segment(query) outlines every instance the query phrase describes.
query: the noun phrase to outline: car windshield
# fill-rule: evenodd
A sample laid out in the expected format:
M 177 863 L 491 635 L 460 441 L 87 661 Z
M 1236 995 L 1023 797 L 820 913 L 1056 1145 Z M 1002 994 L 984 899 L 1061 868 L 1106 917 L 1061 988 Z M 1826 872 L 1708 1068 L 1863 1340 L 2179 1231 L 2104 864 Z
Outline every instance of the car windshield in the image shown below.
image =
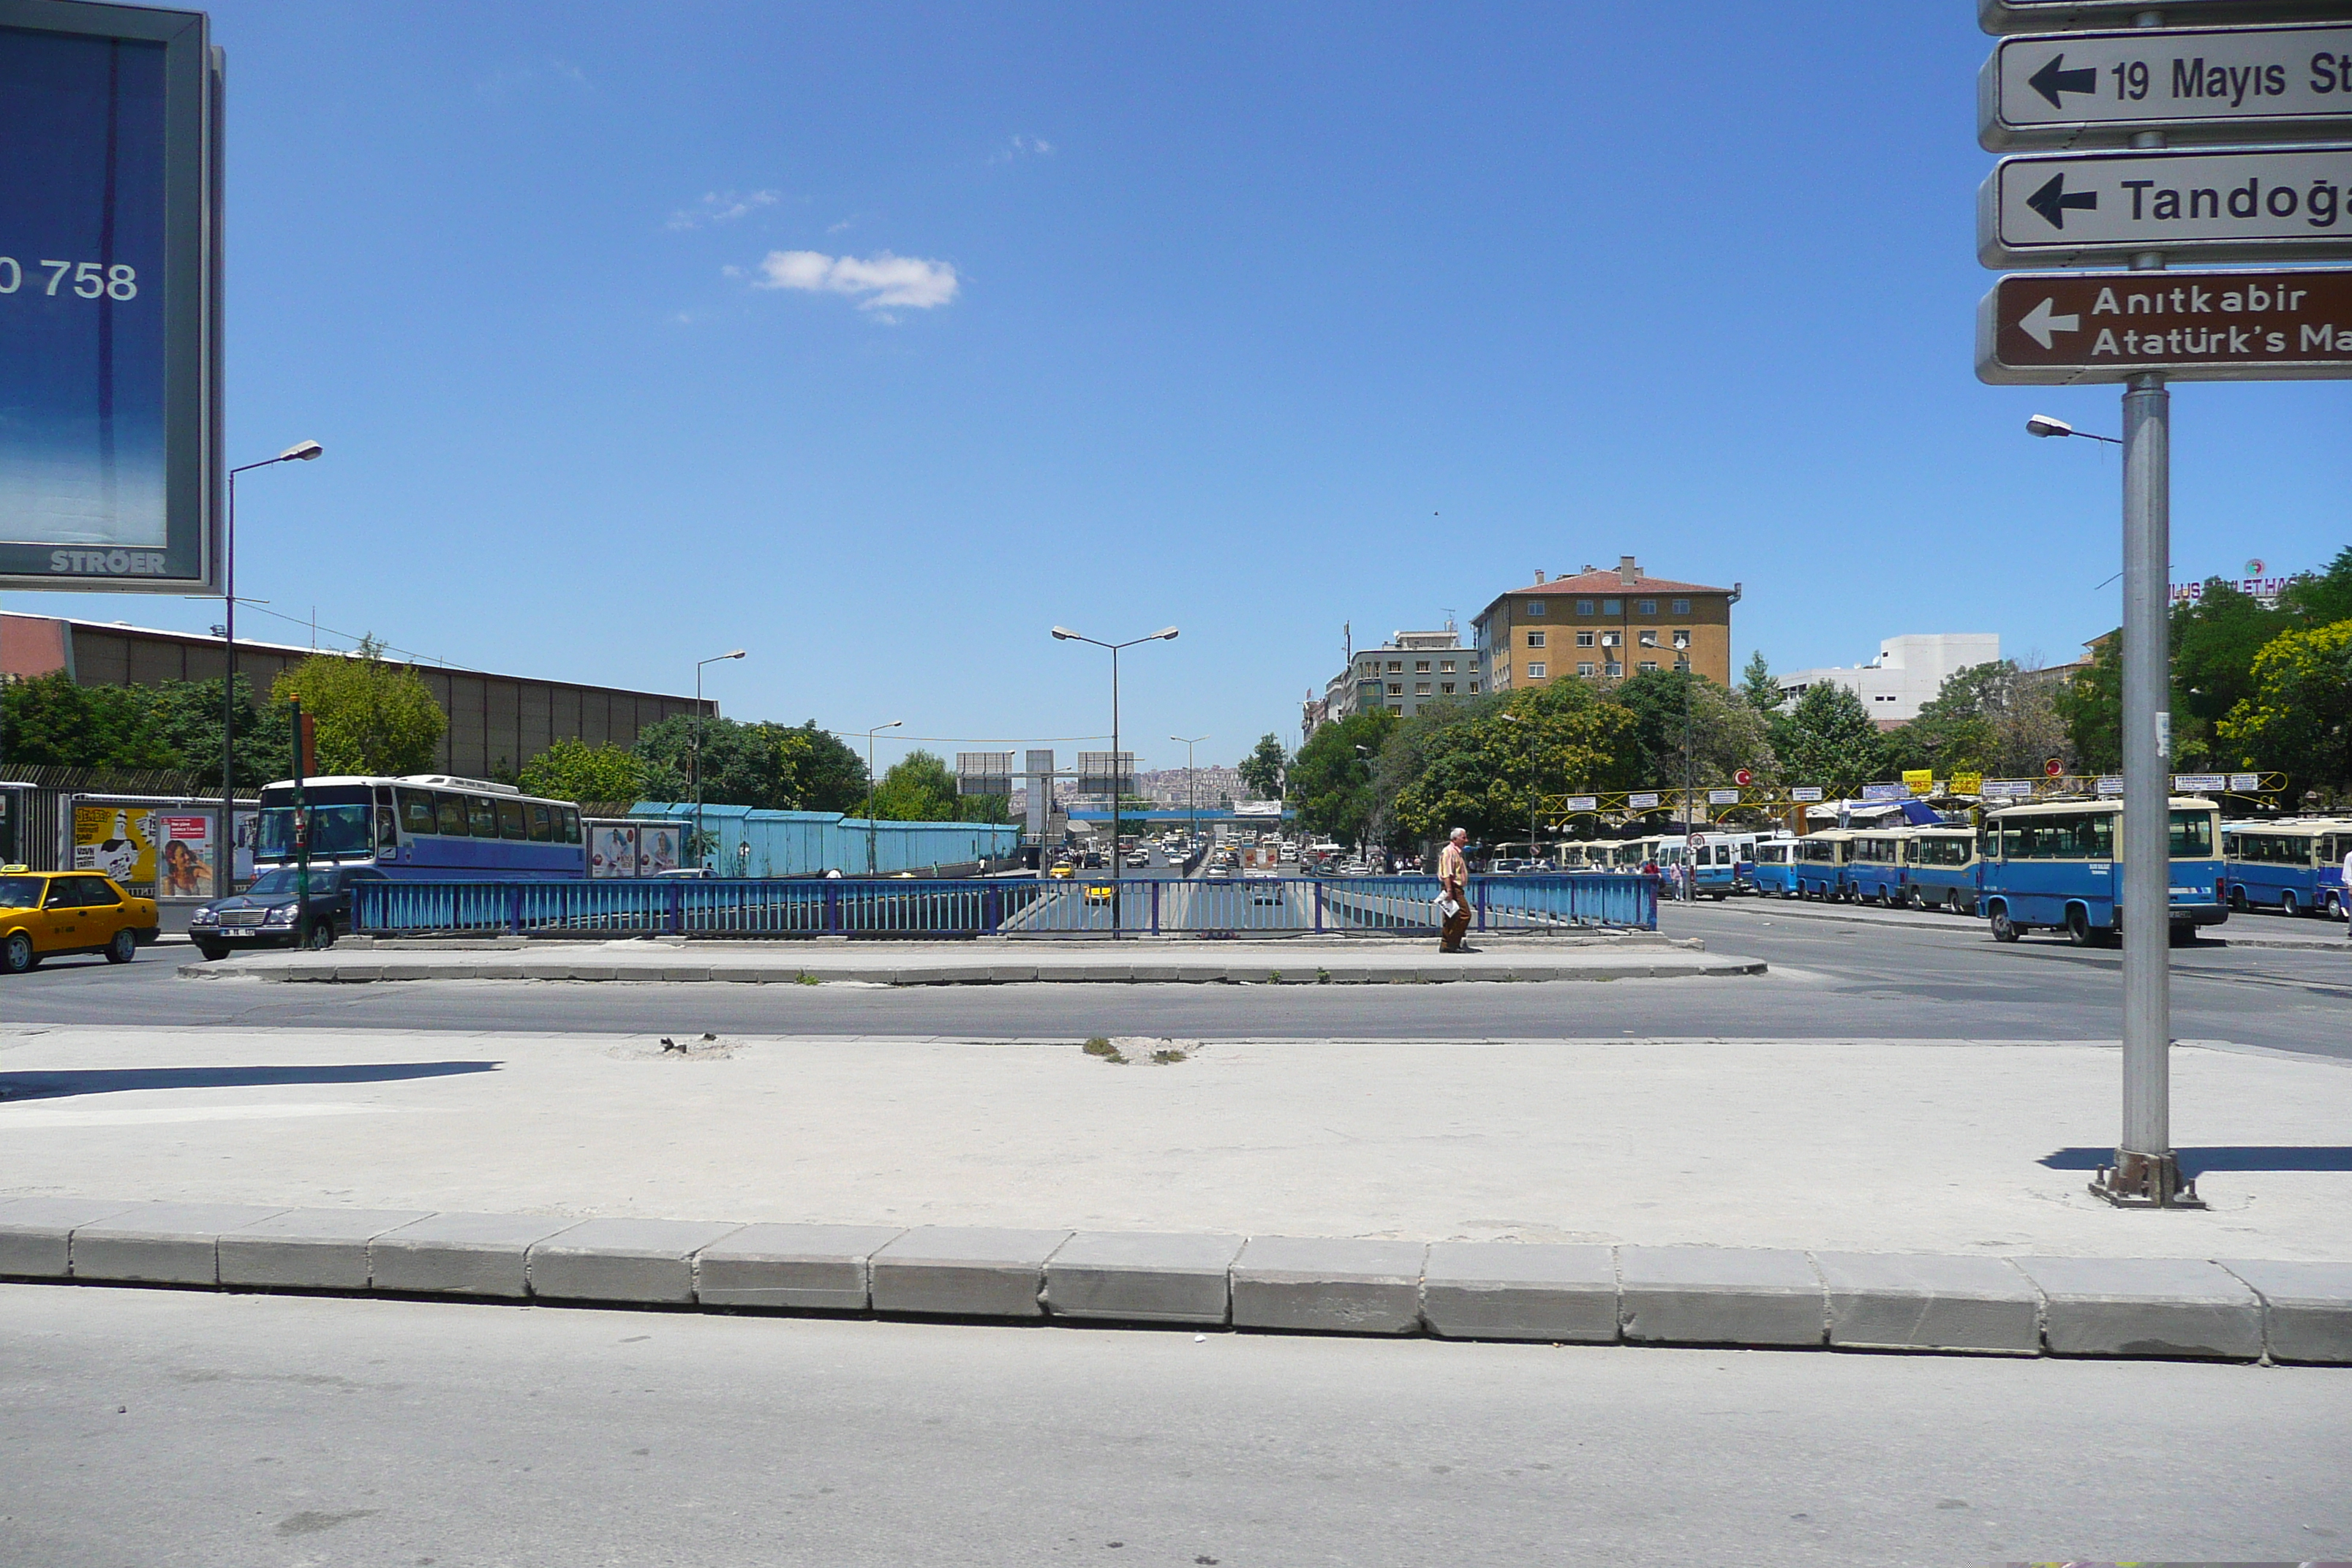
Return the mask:
M 45 879 L 37 877 L 12 876 L 0 879 L 0 908 L 38 908 L 43 899 Z
M 248 894 L 264 897 L 297 895 L 300 890 L 300 869 L 295 867 L 280 867 L 263 871 L 246 890 Z M 335 891 L 338 872 L 332 867 L 313 867 L 309 873 L 310 892 L 315 895 Z

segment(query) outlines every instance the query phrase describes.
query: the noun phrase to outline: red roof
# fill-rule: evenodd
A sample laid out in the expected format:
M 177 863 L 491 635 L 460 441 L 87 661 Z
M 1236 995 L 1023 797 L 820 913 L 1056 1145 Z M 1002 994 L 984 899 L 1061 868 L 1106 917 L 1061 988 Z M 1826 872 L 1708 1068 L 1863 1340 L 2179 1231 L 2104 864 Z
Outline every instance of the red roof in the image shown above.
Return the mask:
M 1726 588 L 1675 581 L 1643 574 L 1629 586 L 1622 582 L 1620 573 L 1612 568 L 1507 590 L 1508 595 L 1562 594 L 1601 594 L 1613 595 L 1664 593 L 1728 594 Z

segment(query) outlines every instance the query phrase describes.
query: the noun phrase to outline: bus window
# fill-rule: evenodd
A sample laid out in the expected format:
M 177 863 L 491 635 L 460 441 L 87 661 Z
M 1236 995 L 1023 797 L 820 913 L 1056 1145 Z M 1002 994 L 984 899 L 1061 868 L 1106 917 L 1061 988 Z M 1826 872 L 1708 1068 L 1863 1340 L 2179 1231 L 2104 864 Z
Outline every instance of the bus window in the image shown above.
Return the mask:
M 529 837 L 528 814 L 523 802 L 512 798 L 493 802 L 496 810 L 500 837 L 508 839 L 521 840 Z
M 486 796 L 467 795 L 463 797 L 467 806 L 472 837 L 493 838 L 499 837 L 497 802 Z
M 2213 855 L 2213 814 L 2206 811 L 2176 810 L 2170 813 L 2170 857 L 2174 858 L 2210 858 Z
M 470 835 L 466 796 L 442 792 L 435 796 L 438 831 L 442 836 L 463 837 Z
M 437 832 L 432 792 L 400 787 L 396 792 L 403 829 L 409 836 L 430 835 Z
M 577 810 L 572 806 L 559 807 L 558 812 L 561 821 L 561 840 L 565 843 L 577 845 L 582 842 L 581 818 Z
M 534 803 L 529 806 L 530 821 L 530 837 L 536 842 L 550 842 L 552 837 L 552 808 L 545 805 Z

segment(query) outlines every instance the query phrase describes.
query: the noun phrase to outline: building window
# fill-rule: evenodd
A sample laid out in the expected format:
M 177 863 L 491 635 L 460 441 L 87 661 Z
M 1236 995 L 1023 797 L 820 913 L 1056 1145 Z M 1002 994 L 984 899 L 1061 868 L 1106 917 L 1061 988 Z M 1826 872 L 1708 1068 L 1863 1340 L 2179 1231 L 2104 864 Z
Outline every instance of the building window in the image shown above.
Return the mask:
M 1403 693 L 1403 688 L 1401 682 L 1387 683 L 1386 689 L 1386 695 L 1392 697 L 1401 697 Z
M 1594 601 L 1588 599 L 1581 599 L 1577 602 L 1577 614 L 1585 616 L 1589 616 L 1594 614 Z
M 1547 668 L 1546 665 L 1542 663 L 1532 663 L 1527 666 L 1527 675 L 1529 679 L 1545 679 Z
M 1687 629 L 1675 629 L 1673 634 L 1673 646 L 1679 649 L 1688 649 L 1691 646 L 1691 632 Z
M 1454 673 L 1456 669 L 1456 661 L 1449 659 L 1439 661 L 1441 673 Z
M 1431 683 L 1424 681 L 1416 683 L 1415 688 L 1415 695 L 1422 697 L 1431 696 Z
M 1622 633 L 1614 631 L 1605 631 L 1601 634 L 1601 643 L 1602 647 L 1611 647 L 1621 646 Z
M 1431 669 L 1431 661 L 1423 659 L 1415 661 L 1414 668 L 1415 673 L 1423 674 L 1429 673 Z
M 1444 695 L 1453 695 L 1456 693 L 1456 683 L 1452 681 L 1441 682 L 1441 692 Z
M 1579 662 L 1578 668 L 1579 677 L 1591 678 L 1595 674 L 1595 664 L 1590 661 Z
M 1387 710 L 1392 715 L 1402 716 L 1405 710 L 1402 704 L 1390 704 Z
M 1606 662 L 1604 672 L 1609 678 L 1617 678 L 1622 675 L 1622 664 L 1613 660 Z
M 1391 660 L 1387 662 L 1387 672 L 1391 673 L 1402 673 L 1403 668 L 1402 660 Z
M 1672 601 L 1672 613 L 1678 616 L 1687 616 L 1691 614 L 1691 601 L 1687 599 L 1676 599 Z
M 1638 646 L 1648 647 L 1658 647 L 1657 634 L 1655 628 L 1643 628 L 1637 633 Z
M 1526 633 L 1528 647 L 1539 648 L 1546 646 L 1546 632 L 1539 630 L 1530 630 Z
M 1477 694 L 1480 689 L 1480 683 L 1475 679 L 1468 683 L 1468 689 L 1471 694 Z
M 1591 647 L 1595 646 L 1595 634 L 1589 630 L 1577 632 L 1577 647 Z
M 1542 617 L 1548 613 L 1545 602 L 1539 599 L 1527 601 L 1524 605 L 1525 614 L 1530 617 Z
M 1652 660 L 1643 660 L 1639 663 L 1639 670 L 1643 672 L 1655 672 L 1659 667 L 1657 661 Z
M 1614 598 L 1602 600 L 1602 614 L 1609 616 L 1616 616 L 1622 614 L 1622 601 Z
M 1644 599 L 1637 602 L 1637 613 L 1645 616 L 1651 616 L 1656 615 L 1656 600 Z

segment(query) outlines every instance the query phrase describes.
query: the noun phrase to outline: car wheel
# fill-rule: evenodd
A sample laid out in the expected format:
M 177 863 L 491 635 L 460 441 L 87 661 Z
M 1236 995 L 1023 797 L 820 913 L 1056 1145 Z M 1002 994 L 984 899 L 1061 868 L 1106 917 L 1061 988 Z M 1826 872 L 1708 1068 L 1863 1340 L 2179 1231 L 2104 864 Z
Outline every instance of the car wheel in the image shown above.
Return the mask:
M 1994 909 L 1990 917 L 1991 933 L 1997 942 L 2014 943 L 2020 940 L 2021 933 L 2020 929 L 2012 921 L 2005 906 Z
M 36 967 L 37 959 L 28 936 L 19 932 L 0 942 L 0 970 L 9 973 L 23 973 Z
M 219 962 L 228 956 L 230 950 L 227 946 L 215 942 L 198 942 L 196 945 L 201 955 L 206 962 Z
M 130 963 L 136 957 L 137 942 L 134 932 L 128 928 L 119 930 L 105 950 L 105 958 L 111 963 L 119 964 Z
M 337 937 L 331 920 L 322 919 L 312 926 L 303 945 L 311 951 L 320 951 L 332 947 Z

